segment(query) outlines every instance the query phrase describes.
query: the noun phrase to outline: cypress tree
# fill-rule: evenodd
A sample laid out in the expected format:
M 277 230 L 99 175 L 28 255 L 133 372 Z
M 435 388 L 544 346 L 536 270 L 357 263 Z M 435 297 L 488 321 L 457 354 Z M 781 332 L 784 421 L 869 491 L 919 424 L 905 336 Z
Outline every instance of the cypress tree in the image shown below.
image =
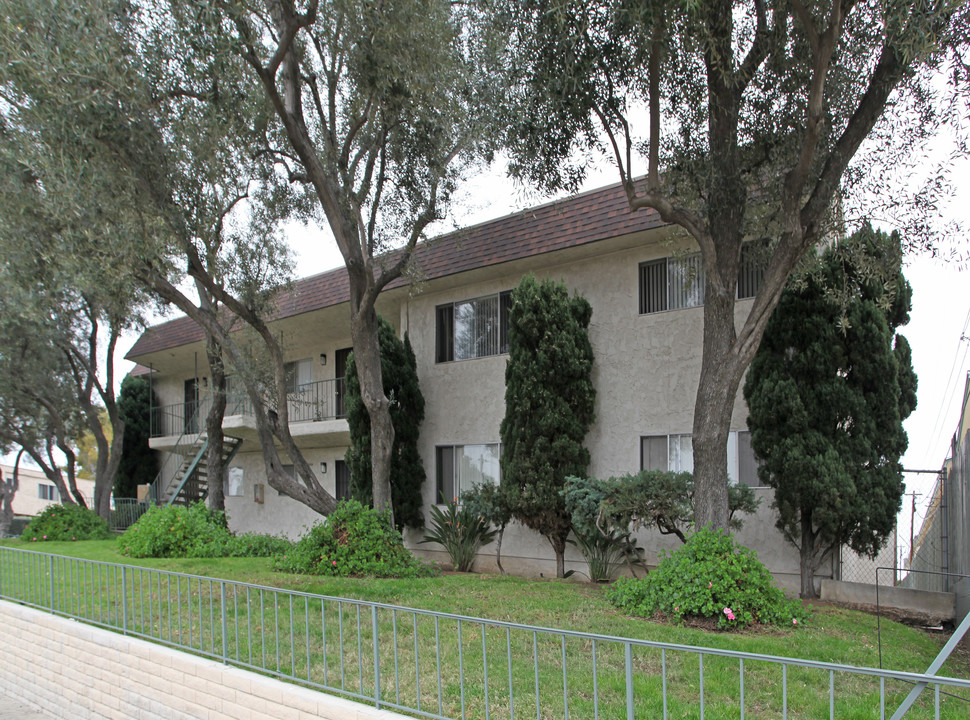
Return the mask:
M 801 596 L 816 597 L 813 578 L 824 557 L 844 545 L 873 558 L 892 533 L 904 490 L 900 459 L 908 444 L 902 422 L 916 406 L 916 382 L 908 343 L 895 329 L 907 322 L 912 293 L 900 270 L 900 238 L 865 227 L 838 248 L 828 249 L 807 279 L 785 289 L 746 378 L 744 393 L 748 405 L 752 447 L 761 464 L 758 477 L 774 489 L 780 531 L 800 550 Z M 892 281 L 883 285 L 867 269 L 874 263 L 889 263 Z
M 571 517 L 560 494 L 567 476 L 585 476 L 591 457 L 583 442 L 594 417 L 595 390 L 591 378 L 593 355 L 587 331 L 593 309 L 583 297 L 569 295 L 565 285 L 527 275 L 513 293 L 509 317 L 509 359 L 506 369 L 506 412 L 500 428 L 503 451 L 501 459 L 502 484 L 510 497 L 513 517 L 546 537 L 555 551 L 558 577 L 563 577 L 566 540 L 571 529 Z
M 157 457 L 149 445 L 150 431 L 150 414 L 152 402 L 152 389 L 146 377 L 128 375 L 123 379 L 118 399 L 119 416 L 124 423 L 124 431 L 122 453 L 113 490 L 115 497 L 133 498 L 137 496 L 137 486 L 153 482 L 158 472 Z
M 415 356 L 406 332 L 403 341 L 399 339 L 391 325 L 380 317 L 379 338 L 384 392 L 391 401 L 390 412 L 395 434 L 392 451 L 390 478 L 394 520 L 399 529 L 406 527 L 421 528 L 424 524 L 422 510 L 422 486 L 426 476 L 418 450 L 419 427 L 424 417 L 424 400 L 419 387 Z M 370 434 L 370 418 L 361 398 L 358 375 L 352 353 L 346 370 L 346 414 L 350 432 L 350 445 L 345 456 L 351 478 L 351 496 L 365 505 L 372 506 L 372 480 Z

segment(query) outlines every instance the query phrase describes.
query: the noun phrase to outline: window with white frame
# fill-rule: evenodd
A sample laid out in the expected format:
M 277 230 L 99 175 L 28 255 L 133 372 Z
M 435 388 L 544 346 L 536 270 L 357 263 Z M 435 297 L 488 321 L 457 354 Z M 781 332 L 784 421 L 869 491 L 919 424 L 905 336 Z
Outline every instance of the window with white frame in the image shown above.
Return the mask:
M 700 253 L 694 253 L 686 256 L 663 258 L 641 263 L 639 267 L 639 313 L 644 314 L 701 306 L 705 298 L 705 279 L 703 265 Z M 754 298 L 761 284 L 768 255 L 766 242 L 746 242 L 742 247 L 737 288 L 737 299 Z
M 693 459 L 692 436 L 687 434 L 657 435 L 641 437 L 641 470 L 660 470 L 678 472 L 693 472 Z M 761 486 L 757 473 L 758 462 L 753 453 L 750 442 L 750 434 L 747 430 L 729 433 L 727 448 L 728 476 L 732 484 L 740 483 L 753 487 Z
M 461 493 L 477 484 L 500 484 L 500 443 L 495 443 L 470 445 L 452 445 L 436 447 L 436 502 L 450 502 L 459 497 Z
M 508 318 L 511 305 L 511 290 L 477 298 L 436 306 L 436 346 L 435 355 L 437 363 L 492 356 L 508 352 Z
M 58 493 L 55 485 L 50 484 L 38 483 L 38 496 L 40 500 L 54 501 L 58 501 Z

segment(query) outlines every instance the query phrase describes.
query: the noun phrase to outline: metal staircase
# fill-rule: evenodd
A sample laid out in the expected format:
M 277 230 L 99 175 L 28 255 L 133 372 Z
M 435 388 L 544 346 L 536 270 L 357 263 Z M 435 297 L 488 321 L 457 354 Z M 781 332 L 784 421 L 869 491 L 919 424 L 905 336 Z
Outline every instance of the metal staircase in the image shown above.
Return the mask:
M 207 457 L 208 451 L 208 438 L 204 435 L 199 435 L 193 443 L 181 449 L 186 452 L 179 454 L 183 459 L 173 475 L 163 488 L 159 486 L 160 493 L 156 496 L 153 483 L 152 501 L 157 504 L 172 504 L 187 505 L 206 499 L 208 491 Z M 236 453 L 242 441 L 236 438 L 224 437 L 223 442 L 222 463 L 225 468 Z
M 206 498 L 208 491 L 207 460 L 208 440 L 205 433 L 199 431 L 199 420 L 208 413 L 209 403 L 207 399 L 196 404 L 193 414 L 184 419 L 183 431 L 172 449 L 168 452 L 156 477 L 149 489 L 148 500 L 150 504 L 176 504 L 187 505 Z M 241 439 L 224 436 L 222 459 L 225 468 L 243 443 Z

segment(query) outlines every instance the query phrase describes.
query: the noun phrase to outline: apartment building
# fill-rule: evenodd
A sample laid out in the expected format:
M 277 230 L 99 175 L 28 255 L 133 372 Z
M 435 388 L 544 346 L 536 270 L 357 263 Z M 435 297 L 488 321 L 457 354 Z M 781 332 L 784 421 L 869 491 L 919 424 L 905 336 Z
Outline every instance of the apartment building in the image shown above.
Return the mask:
M 475 482 L 499 482 L 500 423 L 504 414 L 504 370 L 508 358 L 506 328 L 509 293 L 526 273 L 561 281 L 592 304 L 590 335 L 595 355 L 596 420 L 587 437 L 592 476 L 609 477 L 646 469 L 692 470 L 691 428 L 701 358 L 703 283 L 697 246 L 650 211 L 629 212 L 623 188 L 615 184 L 456 231 L 419 246 L 414 257 L 422 275 L 421 283 L 394 282 L 381 296 L 377 309 L 402 334 L 410 334 L 427 411 L 421 429 L 420 449 L 427 476 L 422 498 L 428 507 L 440 496 L 452 497 Z M 347 274 L 342 268 L 299 280 L 280 298 L 272 326 L 282 339 L 292 380 L 288 398 L 293 437 L 320 480 L 337 498 L 346 494 L 349 480 L 343 460 L 350 434 L 343 413 L 343 377 L 350 346 Z M 208 382 L 202 331 L 184 316 L 148 329 L 126 357 L 149 370 L 161 407 L 155 411 L 152 444 L 167 463 L 163 472 L 176 477 L 199 452 Z M 241 402 L 229 405 L 223 431 L 233 440 L 226 482 L 226 506 L 232 529 L 297 535 L 320 516 L 267 486 L 253 420 Z M 775 529 L 770 489 L 760 487 L 761 509 L 747 519 L 738 539 L 755 550 L 785 587 L 798 588 L 798 555 Z M 521 526 L 512 525 L 503 544 L 503 565 L 512 572 L 547 576 L 555 572 L 555 556 L 544 538 Z M 745 422 L 746 408 L 739 394 L 732 418 L 728 458 L 731 481 L 758 484 Z M 739 281 L 738 321 L 747 313 L 761 277 L 754 263 L 745 259 Z M 650 559 L 678 542 L 645 528 L 639 535 Z M 409 533 L 405 539 L 417 553 L 446 562 L 435 546 L 419 544 L 421 533 Z M 494 568 L 494 548 L 483 549 L 477 568 Z M 567 568 L 586 569 L 579 553 L 567 554 Z

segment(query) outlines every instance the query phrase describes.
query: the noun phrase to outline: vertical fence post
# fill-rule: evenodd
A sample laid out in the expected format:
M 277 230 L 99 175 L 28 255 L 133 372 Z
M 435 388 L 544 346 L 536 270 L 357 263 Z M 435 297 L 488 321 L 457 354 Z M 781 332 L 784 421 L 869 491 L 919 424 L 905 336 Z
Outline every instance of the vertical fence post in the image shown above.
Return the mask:
M 625 645 L 625 660 L 626 682 L 627 720 L 633 720 L 634 716 L 634 692 L 633 683 L 632 660 L 632 647 L 628 641 Z
M 374 675 L 375 691 L 375 707 L 380 709 L 381 705 L 380 666 L 379 654 L 378 631 L 378 617 L 376 605 L 372 605 L 372 622 L 373 644 Z
M 220 582 L 221 596 L 221 611 L 222 633 L 222 656 L 224 665 L 228 663 L 228 638 L 227 609 L 226 581 Z
M 126 566 L 122 565 L 121 567 L 122 573 L 122 590 L 121 594 L 122 624 L 122 629 L 124 634 L 127 634 L 127 610 L 126 606 L 127 604 L 126 600 L 127 596 L 127 583 Z
M 54 590 L 53 555 L 48 555 L 48 579 L 49 607 L 52 613 L 54 611 Z

